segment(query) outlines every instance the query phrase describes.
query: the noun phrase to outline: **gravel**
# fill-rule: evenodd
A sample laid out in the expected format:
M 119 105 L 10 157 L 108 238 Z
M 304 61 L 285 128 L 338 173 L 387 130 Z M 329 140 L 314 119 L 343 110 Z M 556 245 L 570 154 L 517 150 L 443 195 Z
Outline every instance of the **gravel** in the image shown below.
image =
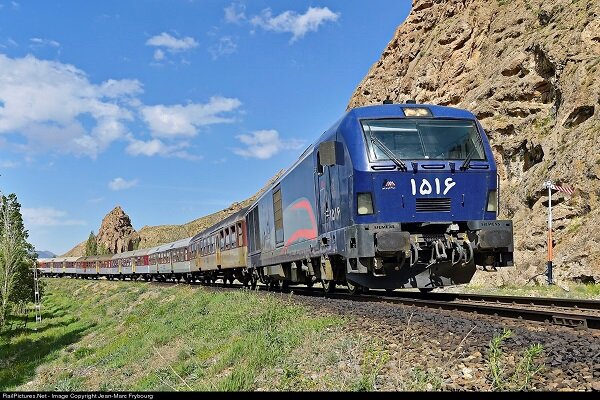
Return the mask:
M 526 390 L 547 391 L 583 391 L 600 390 L 600 335 L 591 331 L 538 323 L 451 311 L 438 310 L 391 304 L 342 300 L 320 297 L 292 296 L 293 301 L 309 307 L 317 314 L 346 316 L 349 323 L 342 328 L 340 334 L 350 337 L 366 337 L 381 343 L 389 358 L 377 373 L 373 389 L 380 391 L 413 390 L 439 390 L 488 391 L 493 389 L 487 362 L 490 340 L 509 328 L 514 334 L 502 342 L 501 348 L 503 353 L 501 369 L 508 383 L 525 351 L 530 345 L 539 344 L 543 346 L 543 352 L 537 362 L 542 365 L 541 371 L 533 377 Z M 311 370 L 311 360 L 306 360 L 300 369 Z M 348 365 L 345 369 L 356 375 L 357 366 Z M 344 374 L 344 369 L 338 369 L 334 374 Z M 346 363 L 361 363 L 356 358 Z M 518 387 L 506 386 L 513 389 Z

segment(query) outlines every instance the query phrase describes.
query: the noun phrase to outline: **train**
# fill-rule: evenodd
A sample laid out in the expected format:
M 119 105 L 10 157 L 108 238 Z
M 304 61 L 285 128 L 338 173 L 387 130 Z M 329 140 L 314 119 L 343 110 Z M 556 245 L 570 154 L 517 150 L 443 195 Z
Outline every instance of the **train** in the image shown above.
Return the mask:
M 299 158 L 250 205 L 191 237 L 154 247 L 105 256 L 65 257 L 37 260 L 41 275 L 86 278 L 165 280 L 211 283 L 221 280 L 224 285 L 236 281 L 255 288 L 259 282 L 271 288 L 319 284 L 327 294 L 344 285 L 354 295 L 373 289 L 392 290 L 414 288 L 427 292 L 437 288 L 469 283 L 478 267 L 490 271 L 513 266 L 513 221 L 498 218 L 500 199 L 499 176 L 487 135 L 477 118 L 468 110 L 441 105 L 385 102 L 380 104 L 358 107 L 348 110 L 301 154 Z

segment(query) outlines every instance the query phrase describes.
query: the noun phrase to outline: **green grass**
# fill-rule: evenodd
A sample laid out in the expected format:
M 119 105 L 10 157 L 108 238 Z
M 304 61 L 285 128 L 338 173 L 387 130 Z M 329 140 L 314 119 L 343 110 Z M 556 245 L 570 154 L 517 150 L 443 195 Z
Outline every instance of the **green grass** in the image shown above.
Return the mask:
M 507 371 L 503 363 L 503 354 L 501 346 L 504 341 L 512 336 L 512 331 L 505 329 L 502 333 L 493 337 L 489 345 L 487 362 L 489 371 L 489 375 L 491 382 L 492 390 L 497 391 L 526 391 L 531 389 L 532 380 L 543 368 L 542 364 L 537 363 L 537 359 L 540 358 L 543 352 L 543 347 L 539 344 L 533 344 L 524 350 L 518 362 L 513 371 Z
M 46 279 L 46 292 L 43 300 L 41 324 L 30 322 L 26 326 L 14 320 L 13 329 L 0 333 L 0 391 L 24 390 L 49 391 L 246 391 L 272 390 L 291 391 L 377 391 L 399 378 L 403 381 L 394 386 L 412 390 L 442 390 L 444 369 L 412 364 L 398 366 L 402 376 L 389 376 L 390 350 L 374 336 L 345 328 L 349 319 L 318 314 L 291 301 L 287 295 L 245 290 L 219 291 L 199 286 L 180 285 L 167 287 L 138 282 L 85 281 L 66 279 Z M 512 385 L 512 380 L 528 385 L 535 367 L 536 349 L 527 349 L 514 375 L 509 376 L 503 371 L 501 354 L 496 358 L 500 377 Z M 405 357 L 422 350 L 413 344 L 423 339 L 417 335 L 408 343 L 403 340 L 399 349 Z M 570 292 L 598 293 L 597 287 L 580 285 Z
M 294 363 L 294 354 L 310 351 L 319 340 L 336 342 L 335 329 L 343 324 L 343 319 L 335 317 L 314 317 L 303 307 L 294 304 L 284 295 L 244 290 L 217 292 L 207 288 L 182 285 L 174 287 L 161 287 L 139 282 L 92 282 L 64 279 L 48 279 L 46 295 L 43 300 L 43 321 L 34 332 L 32 322 L 27 328 L 4 333 L 0 347 L 0 390 L 95 390 L 173 391 L 186 390 L 209 391 L 250 391 L 256 389 L 260 378 L 283 366 L 285 372 L 277 384 L 279 388 L 289 388 L 302 377 L 300 370 Z M 349 388 L 372 390 L 374 375 L 381 364 L 382 359 L 372 367 L 365 366 L 364 374 L 357 374 L 355 382 L 347 382 Z M 368 342 L 364 354 L 377 358 L 381 355 Z M 310 382 L 304 382 L 304 387 L 310 390 Z

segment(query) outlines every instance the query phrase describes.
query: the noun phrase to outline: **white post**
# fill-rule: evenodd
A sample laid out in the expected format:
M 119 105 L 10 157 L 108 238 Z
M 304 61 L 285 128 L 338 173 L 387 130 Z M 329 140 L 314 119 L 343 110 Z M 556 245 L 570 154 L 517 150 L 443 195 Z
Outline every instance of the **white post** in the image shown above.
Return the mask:
M 548 189 L 548 244 L 547 242 L 548 249 L 547 272 L 547 280 L 549 285 L 553 284 L 552 268 L 553 268 L 552 262 L 553 256 L 553 251 L 552 228 L 552 202 L 551 198 L 552 194 L 551 191 L 552 183 L 550 180 L 545 183 Z

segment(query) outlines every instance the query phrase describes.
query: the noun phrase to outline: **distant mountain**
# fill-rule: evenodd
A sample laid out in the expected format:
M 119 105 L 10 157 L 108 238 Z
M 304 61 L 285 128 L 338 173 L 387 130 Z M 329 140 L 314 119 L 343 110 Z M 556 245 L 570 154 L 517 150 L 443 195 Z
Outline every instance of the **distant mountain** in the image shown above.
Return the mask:
M 45 258 L 51 258 L 56 257 L 56 254 L 55 254 L 50 251 L 45 251 L 35 250 L 35 251 L 38 255 L 38 259 Z

